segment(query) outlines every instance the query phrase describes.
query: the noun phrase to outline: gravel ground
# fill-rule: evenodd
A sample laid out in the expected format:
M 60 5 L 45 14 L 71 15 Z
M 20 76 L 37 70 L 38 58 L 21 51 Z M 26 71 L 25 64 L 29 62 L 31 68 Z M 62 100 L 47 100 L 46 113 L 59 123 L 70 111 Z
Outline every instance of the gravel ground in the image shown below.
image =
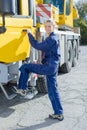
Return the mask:
M 71 72 L 66 74 L 59 74 L 58 79 L 60 93 L 63 106 L 64 110 L 64 119 L 61 123 L 57 120 L 53 120 L 48 118 L 49 113 L 53 113 L 49 99 L 47 93 L 46 95 L 38 94 L 34 99 L 30 100 L 21 99 L 17 97 L 14 99 L 10 101 L 7 100 L 3 94 L 4 93 L 0 93 L 1 98 L 0 99 L 0 130 L 87 130 L 87 46 L 81 46 L 80 49 L 81 50 L 79 59 L 78 64 L 76 67 L 72 68 Z

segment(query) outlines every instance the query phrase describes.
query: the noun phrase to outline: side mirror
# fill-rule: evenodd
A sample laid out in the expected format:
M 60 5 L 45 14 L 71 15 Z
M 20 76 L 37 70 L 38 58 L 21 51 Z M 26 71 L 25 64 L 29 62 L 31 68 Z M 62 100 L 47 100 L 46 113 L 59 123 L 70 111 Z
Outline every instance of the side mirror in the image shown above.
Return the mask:
M 0 0 L 0 14 L 3 15 L 11 15 L 15 14 L 15 0 Z
M 0 34 L 3 33 L 7 32 L 6 31 L 5 22 L 5 15 L 14 15 L 15 13 L 15 0 L 0 0 L 0 14 L 2 17 L 2 23 L 3 21 L 2 25 L 3 24 L 0 28 Z

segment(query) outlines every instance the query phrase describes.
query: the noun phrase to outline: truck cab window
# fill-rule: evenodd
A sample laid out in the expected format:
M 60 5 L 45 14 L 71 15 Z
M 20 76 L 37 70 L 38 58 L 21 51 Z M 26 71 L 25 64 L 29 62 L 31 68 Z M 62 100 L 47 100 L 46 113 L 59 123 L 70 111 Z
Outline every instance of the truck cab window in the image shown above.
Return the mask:
M 29 11 L 30 7 L 30 0 L 15 0 L 15 14 L 18 15 L 25 16 L 29 16 L 29 13 L 30 9 Z
M 20 15 L 21 14 L 20 11 L 20 0 L 15 0 L 15 13 L 16 15 Z
M 44 0 L 44 4 L 53 4 L 53 0 Z
M 66 15 L 69 15 L 70 13 L 70 0 L 66 0 Z
M 59 14 L 63 14 L 64 12 L 64 0 L 44 0 L 44 3 L 47 4 L 52 4 L 58 8 L 59 10 Z

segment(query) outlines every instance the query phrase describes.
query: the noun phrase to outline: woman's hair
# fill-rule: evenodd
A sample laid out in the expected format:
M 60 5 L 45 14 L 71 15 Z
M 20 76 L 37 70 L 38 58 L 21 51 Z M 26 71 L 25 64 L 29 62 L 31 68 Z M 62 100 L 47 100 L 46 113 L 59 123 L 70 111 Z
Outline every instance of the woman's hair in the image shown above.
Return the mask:
M 48 21 L 47 19 L 45 23 L 48 22 L 50 22 L 55 28 L 56 24 L 55 21 L 50 19 Z

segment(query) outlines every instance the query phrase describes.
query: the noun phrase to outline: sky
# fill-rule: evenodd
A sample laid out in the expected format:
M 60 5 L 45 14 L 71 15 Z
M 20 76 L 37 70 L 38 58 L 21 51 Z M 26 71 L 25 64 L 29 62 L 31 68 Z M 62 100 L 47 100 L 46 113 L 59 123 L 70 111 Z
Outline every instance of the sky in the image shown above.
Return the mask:
M 80 0 L 74 0 L 75 3 L 79 1 Z
M 82 1 L 87 2 L 87 0 L 74 0 L 74 2 Z

